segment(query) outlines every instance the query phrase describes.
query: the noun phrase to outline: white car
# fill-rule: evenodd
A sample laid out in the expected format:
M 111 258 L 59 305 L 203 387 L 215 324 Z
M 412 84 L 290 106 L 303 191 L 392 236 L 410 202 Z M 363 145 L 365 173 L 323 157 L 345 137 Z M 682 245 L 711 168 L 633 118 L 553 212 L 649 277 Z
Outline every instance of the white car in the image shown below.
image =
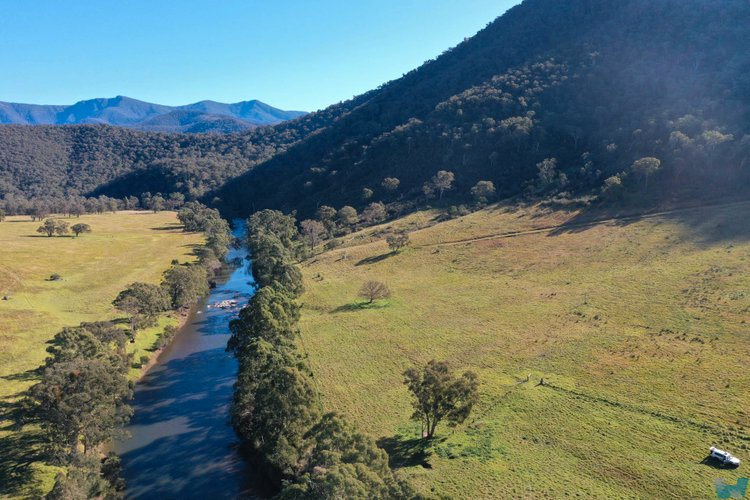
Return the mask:
M 723 464 L 735 467 L 740 465 L 740 460 L 732 455 L 728 452 L 712 447 L 711 446 L 709 456 L 719 461 Z

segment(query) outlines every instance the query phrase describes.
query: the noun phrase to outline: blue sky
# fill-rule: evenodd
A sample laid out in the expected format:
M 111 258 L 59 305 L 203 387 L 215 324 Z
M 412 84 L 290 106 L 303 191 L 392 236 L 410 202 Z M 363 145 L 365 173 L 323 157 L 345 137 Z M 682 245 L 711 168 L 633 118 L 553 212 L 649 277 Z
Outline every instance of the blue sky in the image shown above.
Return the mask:
M 518 2 L 515 0 L 123 0 L 12 0 L 0 4 L 0 101 L 67 105 L 82 99 L 120 95 L 170 105 L 185 104 L 204 99 L 230 102 L 257 98 L 280 108 L 311 111 L 367 91 L 410 70 L 470 36 Z

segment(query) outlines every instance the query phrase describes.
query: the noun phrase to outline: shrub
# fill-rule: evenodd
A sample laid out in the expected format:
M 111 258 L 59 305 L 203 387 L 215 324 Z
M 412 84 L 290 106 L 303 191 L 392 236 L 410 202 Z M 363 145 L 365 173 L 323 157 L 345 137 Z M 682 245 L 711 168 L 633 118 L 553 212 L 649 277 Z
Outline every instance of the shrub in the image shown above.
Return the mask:
M 325 243 L 324 248 L 326 250 L 332 250 L 342 245 L 342 243 L 340 239 L 335 238 Z

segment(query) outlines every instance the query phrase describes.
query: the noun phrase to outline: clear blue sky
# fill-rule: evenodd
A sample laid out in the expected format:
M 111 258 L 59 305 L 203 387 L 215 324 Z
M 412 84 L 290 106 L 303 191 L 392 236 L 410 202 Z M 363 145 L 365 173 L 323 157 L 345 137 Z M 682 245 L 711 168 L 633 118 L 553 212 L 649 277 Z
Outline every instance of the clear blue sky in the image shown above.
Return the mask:
M 206 99 L 228 102 L 257 99 L 285 109 L 314 110 L 367 91 L 410 70 L 475 33 L 519 0 L 118 0 L 8 0 L 0 4 L 0 101 L 48 104 L 70 104 L 83 99 L 121 95 L 163 104 L 178 105 Z

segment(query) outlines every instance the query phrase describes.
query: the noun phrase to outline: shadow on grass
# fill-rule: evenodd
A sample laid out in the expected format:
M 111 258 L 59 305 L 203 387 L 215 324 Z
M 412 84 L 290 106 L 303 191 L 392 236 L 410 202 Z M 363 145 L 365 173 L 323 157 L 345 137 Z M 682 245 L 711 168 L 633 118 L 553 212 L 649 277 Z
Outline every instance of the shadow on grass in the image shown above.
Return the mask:
M 708 455 L 702 460 L 699 463 L 715 469 L 726 470 L 733 470 L 738 468 L 738 465 L 732 465 L 726 464 Z
M 43 437 L 40 431 L 36 430 L 23 429 L 23 410 L 21 402 L 15 401 L 1 400 L 0 405 L 0 420 L 3 424 L 0 430 L 8 434 L 0 437 L 0 498 L 18 497 L 29 498 L 41 498 L 44 494 L 31 484 L 34 472 L 34 463 L 42 461 L 46 458 L 42 451 Z
M 40 450 L 43 443 L 40 433 L 22 432 L 16 432 L 0 438 L 0 498 L 7 498 L 11 497 L 36 498 L 43 497 L 43 492 L 38 490 L 38 486 L 32 485 L 34 470 L 33 463 L 45 459 Z M 30 487 L 35 489 L 29 491 Z
M 185 227 L 182 224 L 178 223 L 167 223 L 166 225 L 158 227 L 154 227 L 150 228 L 151 230 L 158 231 L 164 231 L 181 230 Z
M 24 235 L 24 237 L 33 238 L 46 238 L 50 239 L 57 238 L 73 238 L 76 236 L 70 235 L 60 235 L 48 236 L 44 234 L 27 234 L 29 235 Z
M 420 466 L 427 469 L 433 468 L 428 461 L 432 454 L 432 445 L 441 440 L 427 440 L 419 438 L 406 438 L 398 435 L 391 437 L 383 437 L 377 440 L 377 445 L 388 453 L 389 459 L 389 467 L 394 468 Z
M 750 225 L 746 224 L 747 199 L 729 196 L 725 199 L 718 197 L 714 199 L 701 197 L 670 206 L 662 207 L 656 202 L 640 204 L 636 202 L 610 203 L 599 203 L 583 210 L 569 221 L 551 231 L 547 234 L 552 237 L 564 234 L 582 233 L 601 223 L 606 223 L 616 227 L 626 227 L 644 220 L 653 219 L 670 222 L 681 226 L 690 237 L 700 244 L 714 244 L 724 242 L 750 240 Z
M 391 252 L 384 254 L 365 258 L 357 262 L 355 265 L 359 266 L 377 263 L 382 261 L 397 254 L 397 252 L 393 251 L 395 252 Z
M 9 374 L 4 376 L 0 377 L 0 379 L 11 381 L 29 381 L 38 379 L 41 376 L 45 366 L 40 366 L 40 367 L 22 372 Z M 47 344 L 52 344 L 52 341 L 48 341 Z M 2 407 L 2 403 L 0 403 L 0 408 Z
M 180 246 L 182 247 L 180 248 L 190 248 L 191 250 L 190 255 L 193 256 L 197 257 L 201 257 L 201 256 L 205 250 L 204 246 L 200 244 L 185 244 Z
M 345 312 L 351 312 L 364 310 L 377 309 L 381 309 L 386 308 L 389 304 L 382 302 L 358 302 L 356 303 L 351 303 L 340 306 L 330 311 L 332 315 L 333 314 Z

